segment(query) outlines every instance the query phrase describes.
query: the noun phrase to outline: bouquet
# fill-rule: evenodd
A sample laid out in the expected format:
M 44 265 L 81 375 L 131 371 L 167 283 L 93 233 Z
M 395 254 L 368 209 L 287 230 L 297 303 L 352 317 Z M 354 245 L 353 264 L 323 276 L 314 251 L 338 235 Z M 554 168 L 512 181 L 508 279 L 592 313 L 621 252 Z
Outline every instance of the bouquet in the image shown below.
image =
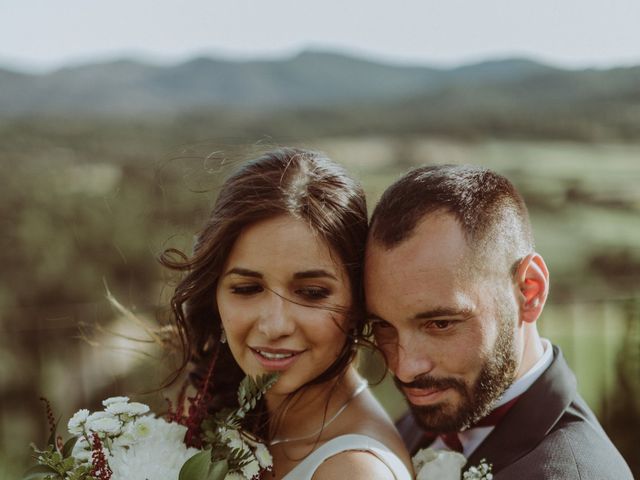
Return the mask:
M 198 394 L 192 398 L 188 416 L 171 410 L 167 420 L 154 416 L 147 405 L 129 401 L 129 397 L 113 397 L 102 401 L 103 410 L 95 412 L 83 409 L 74 414 L 66 426 L 71 437 L 65 443 L 56 432 L 56 425 L 50 405 L 46 402 L 51 434 L 46 449 L 33 447 L 37 464 L 28 471 L 23 480 L 249 480 L 258 478 L 262 471 L 272 469 L 272 459 L 267 449 L 254 435 L 242 429 L 242 420 L 277 379 L 277 375 L 271 374 L 255 378 L 245 377 L 238 389 L 238 408 L 224 410 L 212 416 L 202 415 L 205 396 Z

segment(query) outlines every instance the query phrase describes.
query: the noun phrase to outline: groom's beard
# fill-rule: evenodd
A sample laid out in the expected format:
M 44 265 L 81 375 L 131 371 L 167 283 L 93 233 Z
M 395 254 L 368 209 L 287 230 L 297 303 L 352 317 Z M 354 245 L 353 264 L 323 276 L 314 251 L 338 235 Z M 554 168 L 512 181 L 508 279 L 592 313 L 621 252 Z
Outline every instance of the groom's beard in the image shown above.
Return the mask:
M 459 379 L 451 377 L 445 377 L 437 378 L 430 375 L 424 375 L 409 383 L 403 383 L 394 376 L 394 381 L 399 388 L 441 389 L 450 388 L 458 392 L 460 398 L 457 404 L 443 403 L 424 406 L 409 404 L 416 420 L 423 429 L 436 433 L 441 433 L 461 430 L 468 427 L 490 413 L 493 404 L 513 382 L 517 368 L 516 353 L 513 346 L 514 334 L 514 321 L 502 310 L 500 330 L 493 350 L 485 360 L 477 379 L 470 385 Z

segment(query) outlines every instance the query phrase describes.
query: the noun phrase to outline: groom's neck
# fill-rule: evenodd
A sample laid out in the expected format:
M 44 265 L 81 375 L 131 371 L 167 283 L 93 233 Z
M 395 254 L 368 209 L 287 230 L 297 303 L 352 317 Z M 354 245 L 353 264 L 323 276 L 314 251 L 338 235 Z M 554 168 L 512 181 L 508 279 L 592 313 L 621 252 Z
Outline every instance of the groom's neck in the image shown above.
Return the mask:
M 544 353 L 544 347 L 535 324 L 527 324 L 523 327 L 522 336 L 522 351 L 520 357 L 520 364 L 514 380 L 518 379 L 525 375 L 540 359 Z

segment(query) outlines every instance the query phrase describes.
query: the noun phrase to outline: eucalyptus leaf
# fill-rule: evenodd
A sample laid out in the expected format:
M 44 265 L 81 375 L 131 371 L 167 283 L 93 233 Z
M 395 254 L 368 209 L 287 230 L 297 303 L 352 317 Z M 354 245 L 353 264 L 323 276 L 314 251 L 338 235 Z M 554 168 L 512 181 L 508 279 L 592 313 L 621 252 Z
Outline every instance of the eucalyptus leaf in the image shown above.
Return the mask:
M 64 445 L 62 450 L 62 454 L 65 458 L 71 455 L 71 453 L 74 447 L 78 440 L 78 437 L 71 437 Z
M 209 472 L 212 465 L 211 458 L 211 450 L 207 449 L 196 454 L 186 461 L 179 473 L 179 480 L 201 480 L 208 479 Z

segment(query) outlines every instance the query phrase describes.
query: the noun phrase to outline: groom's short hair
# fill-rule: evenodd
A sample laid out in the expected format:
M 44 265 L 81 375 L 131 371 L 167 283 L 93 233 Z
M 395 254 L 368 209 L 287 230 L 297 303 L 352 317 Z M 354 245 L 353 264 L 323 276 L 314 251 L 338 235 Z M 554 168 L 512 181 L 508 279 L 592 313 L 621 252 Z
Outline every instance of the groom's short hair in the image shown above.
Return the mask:
M 487 254 L 499 254 L 511 265 L 534 250 L 534 241 L 528 212 L 522 197 L 508 179 L 486 168 L 469 165 L 439 165 L 421 167 L 411 170 L 387 189 L 374 210 L 371 220 L 371 238 L 386 248 L 391 249 L 410 237 L 417 224 L 427 215 L 433 213 L 448 213 L 454 216 L 464 232 L 467 242 L 474 252 L 483 256 Z

